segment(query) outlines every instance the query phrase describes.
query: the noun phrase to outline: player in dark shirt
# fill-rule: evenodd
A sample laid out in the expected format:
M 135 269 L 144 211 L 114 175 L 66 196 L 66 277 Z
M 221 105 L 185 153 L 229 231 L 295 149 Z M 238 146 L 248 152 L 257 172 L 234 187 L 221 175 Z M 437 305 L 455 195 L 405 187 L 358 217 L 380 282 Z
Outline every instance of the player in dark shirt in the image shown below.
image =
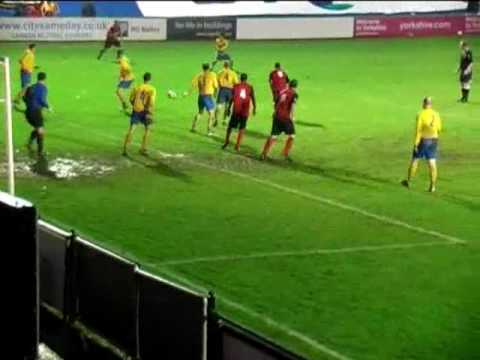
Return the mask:
M 113 25 L 108 30 L 104 47 L 100 52 L 97 58 L 99 60 L 100 60 L 104 53 L 113 46 L 119 48 L 121 48 L 121 44 L 119 39 L 121 35 L 121 30 L 120 25 L 118 21 L 115 21 Z
M 36 140 L 38 146 L 37 151 L 39 156 L 43 156 L 43 148 L 45 132 L 44 129 L 44 121 L 42 111 L 43 107 L 51 111 L 51 109 L 47 101 L 47 88 L 45 84 L 46 78 L 46 74 L 43 72 L 39 72 L 37 78 L 37 83 L 27 88 L 24 96 L 24 100 L 26 107 L 25 116 L 28 122 L 33 128 L 33 130 L 30 135 L 27 145 L 29 152 L 33 151 L 31 147 L 34 141 Z
M 468 102 L 469 94 L 471 88 L 471 84 L 473 75 L 473 55 L 468 45 L 464 40 L 460 42 L 461 53 L 460 62 L 458 70 L 462 96 L 459 101 L 463 103 Z
M 267 157 L 278 136 L 282 133 L 284 133 L 288 136 L 282 154 L 286 160 L 291 160 L 289 154 L 292 147 L 295 135 L 294 116 L 295 107 L 298 97 L 296 90 L 298 84 L 296 80 L 291 80 L 288 84 L 286 88 L 279 92 L 275 105 L 275 109 L 271 133 L 266 142 L 261 156 L 261 160 L 265 160 Z
M 233 86 L 233 95 L 228 105 L 227 113 L 232 115 L 228 126 L 224 145 L 222 147 L 223 150 L 228 146 L 232 130 L 238 128 L 239 130 L 235 147 L 235 151 L 239 151 L 244 134 L 248 118 L 250 114 L 250 104 L 253 104 L 253 115 L 256 115 L 256 103 L 254 90 L 252 86 L 247 83 L 248 76 L 243 72 L 240 77 L 241 82 Z M 231 112 L 232 108 L 233 104 L 233 113 Z
M 281 64 L 278 62 L 276 62 L 274 68 L 269 75 L 269 82 L 272 93 L 273 101 L 276 102 L 278 95 L 281 91 L 287 87 L 289 80 L 287 73 L 282 69 Z

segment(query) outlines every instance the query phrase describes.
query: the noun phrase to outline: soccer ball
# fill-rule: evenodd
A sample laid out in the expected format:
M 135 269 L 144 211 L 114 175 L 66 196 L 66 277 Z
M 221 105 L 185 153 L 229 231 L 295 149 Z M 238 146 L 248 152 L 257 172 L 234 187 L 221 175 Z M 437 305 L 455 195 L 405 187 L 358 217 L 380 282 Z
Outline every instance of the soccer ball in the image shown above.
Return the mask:
M 172 90 L 168 90 L 167 93 L 167 97 L 171 99 L 175 99 L 177 96 L 177 94 Z
M 457 33 L 458 36 L 462 36 L 463 34 L 463 33 L 460 29 Z

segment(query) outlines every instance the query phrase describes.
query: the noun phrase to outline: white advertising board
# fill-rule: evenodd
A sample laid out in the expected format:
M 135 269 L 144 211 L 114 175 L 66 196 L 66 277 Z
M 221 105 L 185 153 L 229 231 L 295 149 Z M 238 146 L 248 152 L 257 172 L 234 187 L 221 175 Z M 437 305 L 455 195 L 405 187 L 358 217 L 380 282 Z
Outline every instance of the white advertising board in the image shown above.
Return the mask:
M 354 34 L 354 17 L 327 17 L 323 18 L 313 17 L 303 17 L 301 18 L 240 18 L 237 22 L 237 39 L 250 39 L 254 40 L 267 39 L 310 39 L 333 38 L 352 38 Z
M 5 17 L 0 19 L 0 41 L 96 41 L 105 39 L 107 30 L 113 24 L 113 19 L 107 18 L 12 18 Z M 119 20 L 121 26 L 124 40 L 166 40 L 167 28 L 166 19 L 121 18 L 115 20 Z

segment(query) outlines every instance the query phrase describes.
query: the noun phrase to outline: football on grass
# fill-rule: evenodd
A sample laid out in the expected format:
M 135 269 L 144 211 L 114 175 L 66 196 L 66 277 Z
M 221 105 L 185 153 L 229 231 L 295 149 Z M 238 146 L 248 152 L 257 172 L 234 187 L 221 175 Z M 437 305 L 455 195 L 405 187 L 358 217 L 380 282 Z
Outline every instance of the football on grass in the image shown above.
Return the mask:
M 177 97 L 177 94 L 172 90 L 168 90 L 167 93 L 168 98 L 169 98 L 173 99 Z

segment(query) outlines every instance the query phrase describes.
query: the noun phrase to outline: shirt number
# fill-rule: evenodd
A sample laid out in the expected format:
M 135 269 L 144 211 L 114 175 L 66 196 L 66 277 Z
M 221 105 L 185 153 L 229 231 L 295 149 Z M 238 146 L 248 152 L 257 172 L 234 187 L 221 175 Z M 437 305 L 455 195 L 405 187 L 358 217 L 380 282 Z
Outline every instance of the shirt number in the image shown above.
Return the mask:
M 242 89 L 240 92 L 240 98 L 242 99 L 246 99 L 247 97 L 245 89 Z

